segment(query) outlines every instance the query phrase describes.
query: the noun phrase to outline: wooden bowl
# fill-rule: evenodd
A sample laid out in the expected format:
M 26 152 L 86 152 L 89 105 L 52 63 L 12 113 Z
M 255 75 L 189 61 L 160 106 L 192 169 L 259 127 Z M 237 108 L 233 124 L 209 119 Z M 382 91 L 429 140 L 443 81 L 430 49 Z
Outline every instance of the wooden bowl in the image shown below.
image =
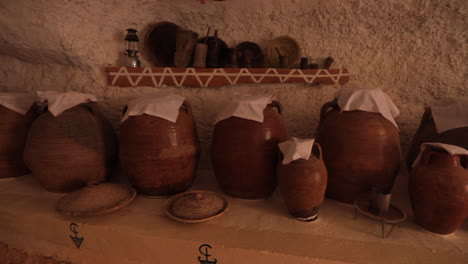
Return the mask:
M 144 52 L 144 56 L 153 66 L 158 67 L 172 67 L 174 64 L 174 54 L 176 50 L 176 33 L 179 26 L 173 23 L 169 22 L 160 22 L 150 26 L 147 32 L 144 43 L 145 46 L 143 50 Z
M 278 68 L 280 67 L 280 63 L 278 51 L 279 51 L 281 55 L 286 57 L 286 67 L 290 68 L 296 63 L 297 63 L 300 57 L 301 50 L 299 45 L 296 40 L 291 37 L 287 36 L 282 36 L 272 40 L 267 44 L 266 53 L 266 61 L 271 67 Z

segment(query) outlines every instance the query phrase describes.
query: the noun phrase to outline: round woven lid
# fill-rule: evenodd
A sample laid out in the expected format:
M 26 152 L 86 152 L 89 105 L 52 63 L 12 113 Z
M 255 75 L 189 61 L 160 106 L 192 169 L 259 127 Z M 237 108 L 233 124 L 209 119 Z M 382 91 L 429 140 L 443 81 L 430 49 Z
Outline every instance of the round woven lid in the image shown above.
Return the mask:
M 68 194 L 59 200 L 56 208 L 60 213 L 71 216 L 88 215 L 97 215 L 109 213 L 119 209 L 132 201 L 136 195 L 136 191 L 130 186 L 119 184 L 105 183 L 93 186 L 88 186 L 84 188 Z
M 229 203 L 226 198 L 214 192 L 202 191 L 192 191 L 175 195 L 166 202 L 165 209 L 169 217 L 178 221 L 190 223 L 202 222 L 205 221 L 210 220 L 223 214 L 227 210 Z

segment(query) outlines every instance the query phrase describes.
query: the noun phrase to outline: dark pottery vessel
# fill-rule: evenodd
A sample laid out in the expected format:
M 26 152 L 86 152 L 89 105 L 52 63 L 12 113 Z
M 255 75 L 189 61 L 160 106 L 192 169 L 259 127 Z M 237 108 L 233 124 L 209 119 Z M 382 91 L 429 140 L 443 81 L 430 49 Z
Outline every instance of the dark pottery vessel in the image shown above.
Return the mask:
M 0 105 L 0 115 L 2 119 L 0 123 L 0 178 L 19 177 L 29 172 L 23 160 L 23 153 L 29 129 L 32 123 L 37 116 L 34 105 L 30 108 L 26 115 L 21 114 L 4 107 Z
M 323 201 L 327 184 L 327 171 L 323 161 L 321 148 L 318 143 L 314 143 L 311 156 L 308 160 L 301 159 L 295 160 L 286 165 L 279 163 L 277 170 L 278 180 L 278 185 L 282 196 L 288 210 L 292 216 L 301 221 L 312 221 L 317 219 L 319 208 Z
M 121 145 L 120 156 L 120 160 L 122 171 L 129 179 L 131 183 L 140 194 L 151 196 L 170 196 L 185 191 L 191 187 L 195 177 L 200 153 L 195 122 L 192 113 L 190 105 L 185 101 L 180 108 L 176 123 L 171 122 L 162 118 L 145 114 L 137 116 L 131 116 L 121 124 L 120 145 Z
M 388 193 L 390 192 L 400 167 L 401 159 L 400 141 L 398 129 L 380 114 L 362 111 L 341 111 L 338 104 L 334 101 L 323 104 L 319 125 L 316 135 L 317 142 L 322 146 L 324 159 L 328 174 L 328 184 L 326 192 L 326 196 L 341 202 L 351 204 L 363 193 L 370 192 L 373 187 Z
M 117 159 L 118 143 L 114 132 L 108 120 L 103 116 L 95 103 L 84 103 L 69 109 L 56 117 L 47 111 L 43 113 L 33 122 L 28 135 L 24 153 L 24 160 L 33 175 L 45 189 L 51 192 L 69 192 L 83 187 L 90 184 L 104 182 L 110 175 Z
M 420 162 L 413 169 L 409 178 L 409 193 L 416 223 L 425 229 L 435 233 L 444 234 L 448 234 L 452 233 L 463 224 L 468 217 L 468 172 L 467 168 L 468 164 L 468 155 L 451 155 L 446 152 L 433 149 L 428 149 L 422 153 Z
M 420 145 L 426 142 L 436 142 L 459 146 L 463 148 L 468 149 L 468 127 L 463 127 L 449 130 L 441 133 L 437 133 L 436 127 L 431 112 L 431 108 L 426 108 L 421 120 L 420 125 L 415 134 L 412 140 L 406 159 L 408 170 L 411 170 L 413 164 L 420 151 Z
M 214 172 L 218 182 L 224 192 L 234 197 L 249 199 L 259 199 L 268 197 L 273 191 L 276 185 L 276 169 L 278 161 L 279 153 L 278 143 L 287 140 L 287 132 L 281 114 L 281 107 L 279 103 L 274 101 L 264 109 L 264 119 L 263 123 L 235 117 L 231 117 L 224 120 L 220 121 L 215 125 L 211 150 L 211 155 Z

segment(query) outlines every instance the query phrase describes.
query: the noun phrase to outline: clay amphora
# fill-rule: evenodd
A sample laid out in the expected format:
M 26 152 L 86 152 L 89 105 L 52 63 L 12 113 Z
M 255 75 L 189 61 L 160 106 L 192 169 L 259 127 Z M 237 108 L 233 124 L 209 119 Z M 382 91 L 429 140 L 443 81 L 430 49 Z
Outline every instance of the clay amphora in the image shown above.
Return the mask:
M 196 174 L 200 151 L 199 148 L 196 127 L 190 106 L 186 101 L 180 108 L 176 123 L 174 123 L 162 118 L 145 114 L 137 116 L 131 116 L 122 123 L 120 131 L 120 159 L 122 171 L 129 179 L 131 183 L 140 194 L 151 196 L 168 196 L 185 191 L 191 187 Z
M 33 105 L 25 116 L 21 114 L 4 107 L 0 105 L 0 116 L 2 121 L 0 123 L 0 178 L 17 177 L 28 173 L 28 170 L 23 160 L 23 154 L 27 136 L 30 126 L 36 117 L 37 114 Z
M 323 201 L 327 184 L 327 172 L 322 157 L 322 152 L 319 144 L 315 142 L 309 160 L 299 159 L 285 165 L 280 162 L 277 169 L 278 181 L 278 185 L 282 196 L 288 210 L 292 216 L 302 221 L 312 221 L 317 219 L 319 208 Z
M 422 153 L 421 159 L 411 172 L 409 179 L 409 193 L 416 223 L 429 231 L 441 234 L 450 234 L 458 229 L 468 217 L 468 155 L 451 155 L 446 152 L 433 149 L 428 149 Z
M 419 146 L 426 142 L 436 142 L 459 146 L 463 148 L 468 149 L 468 127 L 462 127 L 445 131 L 441 133 L 437 133 L 433 117 L 432 116 L 430 108 L 426 108 L 421 120 L 420 125 L 415 134 L 412 140 L 406 159 L 407 166 L 410 171 L 414 162 L 420 151 Z
M 389 193 L 399 170 L 401 161 L 400 142 L 398 130 L 394 125 L 380 114 L 362 111 L 341 111 L 335 100 L 324 104 L 321 111 L 320 121 L 316 136 L 316 140 L 321 146 L 323 150 L 323 157 L 328 173 L 328 184 L 326 192 L 326 196 L 341 202 L 352 204 L 360 194 L 371 191 L 372 187 Z
M 83 187 L 90 184 L 104 182 L 110 175 L 117 159 L 118 143 L 114 132 L 108 120 L 103 116 L 95 103 L 84 103 L 69 109 L 55 117 L 48 111 L 44 112 L 33 122 L 28 135 L 24 153 L 24 160 L 33 175 L 45 189 L 51 192 L 69 192 Z
M 234 197 L 249 199 L 256 199 L 265 198 L 270 195 L 276 185 L 276 170 L 279 154 L 278 143 L 287 140 L 287 132 L 281 114 L 281 107 L 279 103 L 274 101 L 264 109 L 264 122 L 260 123 L 255 121 L 235 117 L 231 117 L 224 120 L 220 121 L 215 125 L 211 150 L 211 155 L 214 172 L 220 186 L 224 192 Z

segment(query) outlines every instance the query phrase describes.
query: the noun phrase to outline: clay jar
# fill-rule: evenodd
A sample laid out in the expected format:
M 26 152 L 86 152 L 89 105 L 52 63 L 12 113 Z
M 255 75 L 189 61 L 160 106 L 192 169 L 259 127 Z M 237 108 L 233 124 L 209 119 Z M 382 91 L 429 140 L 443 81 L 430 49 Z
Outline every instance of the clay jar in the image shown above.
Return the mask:
M 121 147 L 120 156 L 120 160 L 123 173 L 128 177 L 131 183 L 140 194 L 151 196 L 168 196 L 185 191 L 190 188 L 195 177 L 199 156 L 199 151 L 196 127 L 190 106 L 186 101 L 180 108 L 176 123 L 174 123 L 162 118 L 145 114 L 137 116 L 131 116 L 121 124 L 121 128 L 120 143 Z
M 211 150 L 212 163 L 215 175 L 220 186 L 224 192 L 234 197 L 249 199 L 255 199 L 266 198 L 274 189 L 276 185 L 276 170 L 279 154 L 278 143 L 287 140 L 287 132 L 281 116 L 281 107 L 279 103 L 274 101 L 266 106 L 263 112 L 264 116 L 263 123 L 236 117 L 230 117 L 219 122 L 215 125 Z
M 17 177 L 26 174 L 28 170 L 23 160 L 23 153 L 26 140 L 29 129 L 36 116 L 35 108 L 33 105 L 26 115 L 21 114 L 4 107 L 0 105 L 0 115 L 2 119 L 0 123 L 0 178 Z
M 340 108 L 334 100 L 324 104 L 321 111 L 320 121 L 316 136 L 316 141 L 321 144 L 323 151 L 323 157 L 328 173 L 328 184 L 326 192 L 327 197 L 343 202 L 351 204 L 356 200 L 361 193 L 370 192 L 372 187 L 386 192 L 390 192 L 400 167 L 401 159 L 399 134 L 397 128 L 380 114 L 362 111 L 345 111 L 340 113 Z
M 45 189 L 51 192 L 69 192 L 83 187 L 90 184 L 104 182 L 110 175 L 117 159 L 118 142 L 111 126 L 107 119 L 101 114 L 95 103 L 86 103 L 74 107 L 67 110 L 55 117 L 48 111 L 43 113 L 35 120 L 30 129 L 25 147 L 24 156 L 25 163 L 31 170 L 33 175 Z
M 322 157 L 322 152 L 319 144 L 315 142 L 309 160 L 300 159 L 295 160 L 286 165 L 280 163 L 277 168 L 278 182 L 280 191 L 287 208 L 291 215 L 301 221 L 312 221 L 317 219 L 319 208 L 323 201 L 327 184 L 327 172 Z
M 450 234 L 460 227 L 468 217 L 468 172 L 467 168 L 468 164 L 468 156 L 464 155 L 450 155 L 449 153 L 433 149 L 428 149 L 421 154 L 421 159 L 411 172 L 409 180 L 409 193 L 416 223 L 429 231 L 441 234 Z
M 468 149 L 468 127 L 462 127 L 445 131 L 441 133 L 437 132 L 430 108 L 426 108 L 421 120 L 420 125 L 414 136 L 409 149 L 406 160 L 408 169 L 411 170 L 413 162 L 414 162 L 420 150 L 419 148 L 422 143 L 429 142 L 436 142 L 459 146 Z

